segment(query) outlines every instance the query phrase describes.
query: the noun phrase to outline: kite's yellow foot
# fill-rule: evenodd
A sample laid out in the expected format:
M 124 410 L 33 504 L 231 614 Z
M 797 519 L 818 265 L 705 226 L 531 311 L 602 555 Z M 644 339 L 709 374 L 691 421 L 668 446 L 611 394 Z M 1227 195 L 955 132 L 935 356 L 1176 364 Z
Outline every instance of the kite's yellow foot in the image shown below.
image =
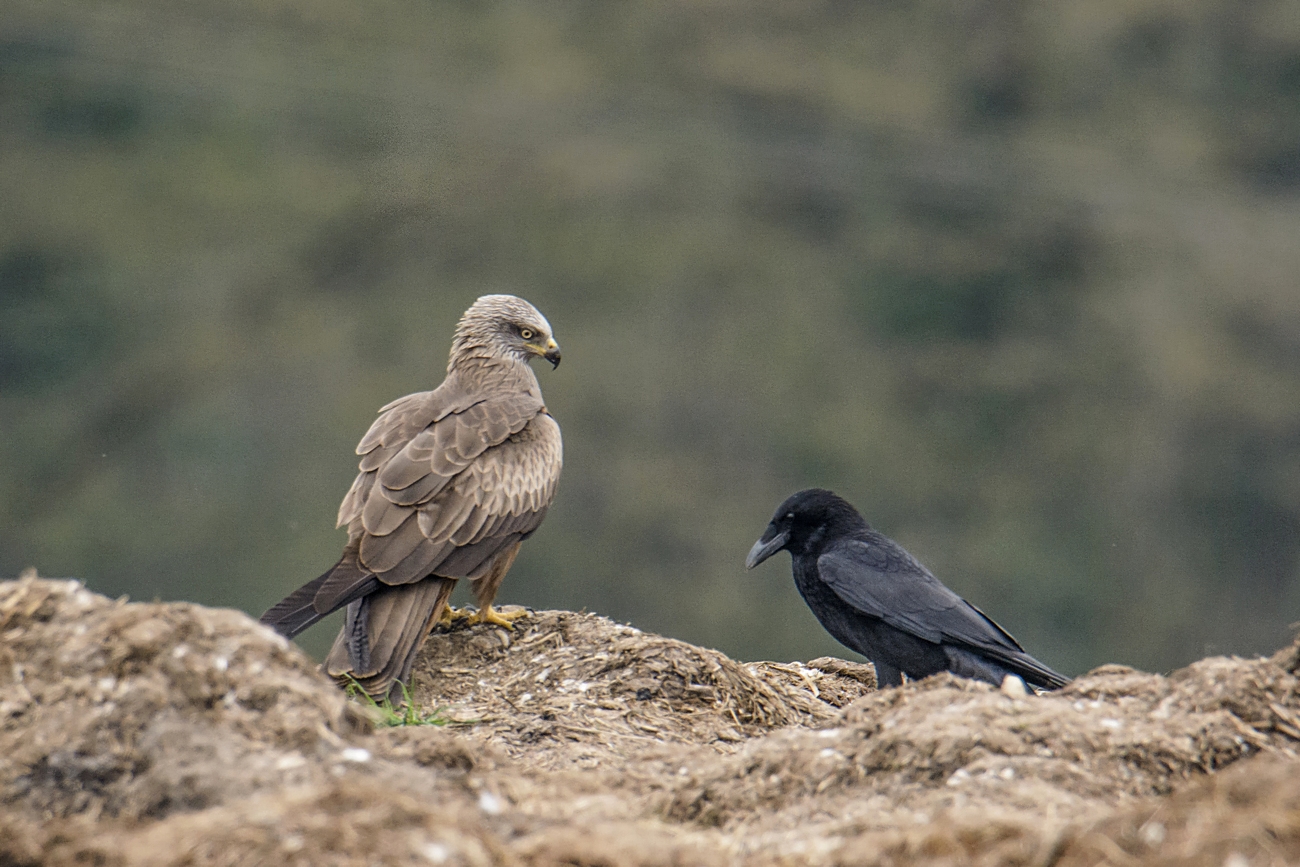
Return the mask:
M 520 608 L 506 612 L 498 611 L 489 605 L 479 609 L 473 614 L 468 616 L 468 625 L 475 625 L 481 623 L 488 623 L 509 629 L 513 629 L 513 621 L 528 615 L 527 609 Z
M 461 620 L 471 620 L 476 614 L 465 609 L 457 609 L 448 604 L 439 619 L 438 624 L 442 626 L 450 626 Z

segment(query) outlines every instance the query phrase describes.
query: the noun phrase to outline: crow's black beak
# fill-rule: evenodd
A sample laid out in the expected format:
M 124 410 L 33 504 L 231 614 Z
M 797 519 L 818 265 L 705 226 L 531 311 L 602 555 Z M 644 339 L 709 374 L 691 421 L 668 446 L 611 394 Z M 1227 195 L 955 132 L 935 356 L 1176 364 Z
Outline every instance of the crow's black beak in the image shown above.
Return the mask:
M 747 555 L 745 563 L 747 568 L 751 569 L 785 547 L 789 539 L 789 530 L 779 532 L 770 538 L 767 533 L 755 543 Z

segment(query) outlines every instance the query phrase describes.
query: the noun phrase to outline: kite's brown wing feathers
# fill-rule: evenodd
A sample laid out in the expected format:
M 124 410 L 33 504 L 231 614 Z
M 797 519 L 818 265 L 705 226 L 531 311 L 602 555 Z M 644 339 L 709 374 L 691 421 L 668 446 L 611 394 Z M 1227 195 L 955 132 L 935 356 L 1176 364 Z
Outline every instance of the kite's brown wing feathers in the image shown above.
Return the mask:
M 337 527 L 349 526 L 360 514 L 363 507 L 375 482 L 376 473 L 370 472 L 363 472 L 358 475 L 341 503 L 338 515 Z
M 435 391 L 396 402 L 363 439 L 363 468 L 340 508 L 340 521 L 348 525 L 355 557 L 349 569 L 337 569 L 319 585 L 314 602 L 320 611 L 333 610 L 367 581 L 389 585 L 354 606 L 327 663 L 332 674 L 350 672 L 364 684 L 385 689 L 393 677 L 402 677 L 427 630 L 424 607 L 434 604 L 425 586 L 440 584 L 426 576 L 478 579 L 489 573 L 497 559 L 540 526 L 554 494 L 562 463 L 560 431 L 539 400 L 531 394 L 478 402 L 456 412 L 442 412 Z M 348 637 L 369 639 L 368 652 L 360 660 Z M 353 672 L 348 666 L 365 661 L 366 672 Z M 413 589 L 410 595 L 397 592 L 406 585 Z
M 490 568 L 494 557 L 511 545 L 527 538 L 540 523 L 545 514 L 544 509 L 536 513 L 529 513 L 505 519 L 498 524 L 496 533 L 481 540 L 455 549 L 447 555 L 440 568 L 462 574 L 471 579 L 480 579 Z
M 414 552 L 406 522 L 418 510 L 445 517 L 438 523 L 422 517 L 426 536 L 435 543 L 446 541 L 460 525 L 452 521 L 470 516 L 467 504 L 455 502 L 464 495 L 447 496 L 447 486 L 486 451 L 520 433 L 530 421 L 545 411 L 539 397 L 527 391 L 496 399 L 471 398 L 451 378 L 437 390 L 409 396 L 390 403 L 372 425 L 358 447 L 361 470 L 339 508 L 338 526 L 347 525 L 355 540 L 359 538 L 362 565 L 381 576 Z M 327 586 L 321 596 L 322 603 L 337 591 Z M 436 523 L 443 525 L 437 532 L 428 529 Z M 396 535 L 391 542 L 380 541 Z
M 430 500 L 415 507 L 402 507 L 389 503 L 385 507 L 408 516 L 396 530 L 382 537 L 366 531 L 360 535 L 360 562 L 384 583 L 395 584 L 418 580 L 431 573 L 456 578 L 479 578 L 490 565 L 490 557 L 509 543 L 528 537 L 540 524 L 553 496 L 562 462 L 559 429 L 552 418 L 543 412 L 516 434 L 482 452 Z M 379 484 L 370 499 L 388 492 Z
M 378 577 L 385 583 L 394 583 L 386 579 L 386 574 L 414 553 L 420 547 L 428 541 L 420 531 L 417 518 L 413 509 L 403 509 L 404 519 L 393 531 L 383 535 L 377 535 L 367 532 L 360 536 L 359 559 L 361 566 Z
M 453 489 L 427 503 L 418 510 L 418 524 L 424 536 L 431 541 L 440 540 L 450 541 L 455 529 L 465 522 L 474 508 L 473 498 Z
M 358 478 L 348 499 L 365 501 L 350 504 L 347 514 L 358 538 L 360 565 L 387 584 L 407 583 L 431 573 L 453 577 L 478 577 L 456 568 L 465 558 L 444 562 L 456 549 L 506 535 L 522 538 L 537 528 L 552 498 L 562 462 L 559 427 L 530 394 L 510 400 L 481 402 L 422 429 L 404 447 L 392 442 L 393 454 L 387 463 Z M 430 493 L 419 498 L 408 496 L 413 487 Z M 338 590 L 329 586 L 322 588 L 321 601 Z M 444 443 L 445 450 L 427 447 L 430 441 Z
M 382 464 L 387 457 L 374 454 L 382 451 L 390 455 L 395 448 L 401 448 L 422 430 L 440 421 L 447 415 L 465 410 L 481 399 L 462 387 L 460 382 L 449 377 L 436 390 L 411 394 L 393 401 L 381 408 L 378 417 L 357 446 L 356 453 L 362 456 L 361 469 L 372 469 Z

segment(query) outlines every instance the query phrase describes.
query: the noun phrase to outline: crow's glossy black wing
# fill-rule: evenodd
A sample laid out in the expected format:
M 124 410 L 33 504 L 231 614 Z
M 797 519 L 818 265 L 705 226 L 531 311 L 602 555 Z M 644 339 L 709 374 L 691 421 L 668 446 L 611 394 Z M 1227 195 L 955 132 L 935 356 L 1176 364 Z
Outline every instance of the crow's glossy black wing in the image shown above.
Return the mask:
M 877 540 L 845 539 L 833 543 L 817 560 L 819 577 L 846 603 L 863 614 L 877 618 L 896 628 L 933 643 L 955 642 L 994 652 L 1000 656 L 1009 652 L 1023 655 L 1023 649 L 1015 639 L 979 610 L 945 586 L 900 546 L 884 537 Z

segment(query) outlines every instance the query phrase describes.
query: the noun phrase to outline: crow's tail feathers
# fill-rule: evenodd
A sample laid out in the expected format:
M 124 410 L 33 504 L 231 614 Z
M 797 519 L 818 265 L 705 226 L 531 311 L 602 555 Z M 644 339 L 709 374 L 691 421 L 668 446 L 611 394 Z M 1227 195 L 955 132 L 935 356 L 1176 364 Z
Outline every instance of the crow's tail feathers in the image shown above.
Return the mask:
M 1013 654 L 1009 654 L 1004 658 L 998 660 L 1011 672 L 1020 677 L 1030 686 L 1046 690 L 1054 690 L 1068 685 L 1071 680 L 1043 664 L 1033 657 L 1026 653 Z
M 1017 672 L 1027 682 L 1042 689 L 1053 690 L 1061 688 L 1069 684 L 1072 680 L 1042 664 L 1032 657 L 1027 657 L 1024 673 Z
M 1008 673 L 1018 676 L 1031 687 L 1047 690 L 1053 690 L 1067 685 L 1071 680 L 1044 665 L 1027 653 L 1004 650 L 1000 648 L 978 648 L 953 645 L 944 645 L 949 670 L 958 675 L 984 681 L 998 686 Z

